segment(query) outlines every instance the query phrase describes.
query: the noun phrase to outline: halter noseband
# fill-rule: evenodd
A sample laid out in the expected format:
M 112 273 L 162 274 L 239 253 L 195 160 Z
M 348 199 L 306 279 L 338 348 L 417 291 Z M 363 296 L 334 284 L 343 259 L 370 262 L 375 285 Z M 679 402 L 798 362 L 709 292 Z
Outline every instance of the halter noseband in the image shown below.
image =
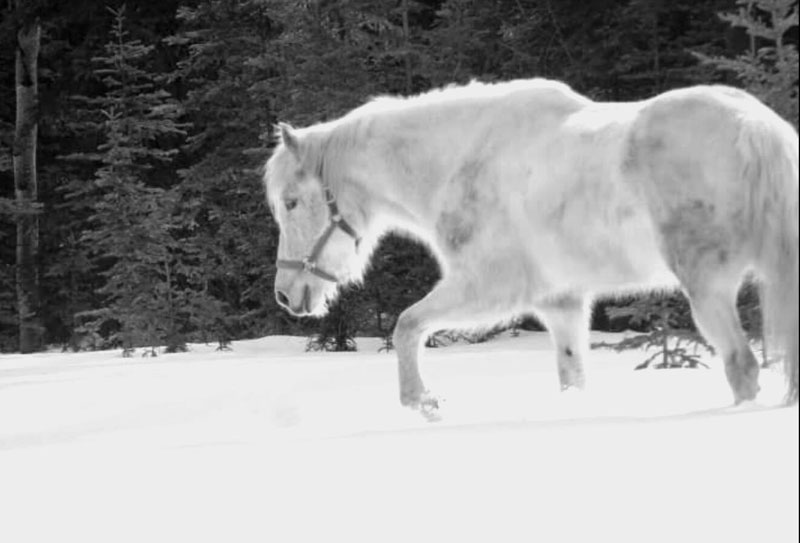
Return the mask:
M 310 254 L 301 260 L 283 260 L 279 259 L 276 264 L 278 268 L 298 270 L 308 272 L 320 278 L 333 283 L 338 283 L 337 278 L 331 273 L 319 268 L 317 261 L 321 253 L 332 234 L 338 228 L 354 239 L 357 248 L 361 238 L 356 232 L 345 220 L 340 213 L 334 196 L 330 189 L 326 185 L 325 190 L 325 195 L 330 215 L 329 223 L 326 229 L 314 245 Z

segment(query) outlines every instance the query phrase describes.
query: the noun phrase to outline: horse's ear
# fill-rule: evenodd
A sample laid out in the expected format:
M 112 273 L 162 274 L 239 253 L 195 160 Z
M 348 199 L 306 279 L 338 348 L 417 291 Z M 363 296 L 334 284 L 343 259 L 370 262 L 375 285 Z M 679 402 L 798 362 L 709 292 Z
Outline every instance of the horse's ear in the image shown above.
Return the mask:
M 285 123 L 282 122 L 277 125 L 280 140 L 296 157 L 300 158 L 300 146 L 299 141 L 292 127 Z

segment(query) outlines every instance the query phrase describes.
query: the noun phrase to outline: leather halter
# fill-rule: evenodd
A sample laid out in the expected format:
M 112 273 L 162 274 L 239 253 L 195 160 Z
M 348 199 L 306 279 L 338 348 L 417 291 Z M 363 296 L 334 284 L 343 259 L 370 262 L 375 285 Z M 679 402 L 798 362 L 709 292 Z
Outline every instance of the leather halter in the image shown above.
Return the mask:
M 332 234 L 338 228 L 343 231 L 355 240 L 357 249 L 361 239 L 355 231 L 340 214 L 335 198 L 330 189 L 326 185 L 325 190 L 325 195 L 330 215 L 329 223 L 326 229 L 316 242 L 310 254 L 301 260 L 283 260 L 279 259 L 276 264 L 278 268 L 298 270 L 308 272 L 320 278 L 333 283 L 338 283 L 337 278 L 332 274 L 322 269 L 318 266 L 317 261 L 321 253 Z

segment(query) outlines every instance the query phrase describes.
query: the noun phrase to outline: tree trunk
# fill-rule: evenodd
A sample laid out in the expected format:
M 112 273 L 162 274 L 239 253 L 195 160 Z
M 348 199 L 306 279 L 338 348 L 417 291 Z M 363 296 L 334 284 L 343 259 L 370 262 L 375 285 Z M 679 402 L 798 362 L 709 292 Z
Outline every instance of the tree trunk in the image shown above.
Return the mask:
M 18 309 L 20 352 L 29 353 L 41 349 L 43 332 L 39 312 L 39 283 L 38 264 L 39 226 L 37 199 L 38 195 L 36 166 L 38 89 L 37 68 L 40 39 L 40 27 L 37 23 L 25 26 L 18 32 L 16 56 L 16 121 L 13 156 L 15 187 L 17 236 L 16 259 L 16 284 Z

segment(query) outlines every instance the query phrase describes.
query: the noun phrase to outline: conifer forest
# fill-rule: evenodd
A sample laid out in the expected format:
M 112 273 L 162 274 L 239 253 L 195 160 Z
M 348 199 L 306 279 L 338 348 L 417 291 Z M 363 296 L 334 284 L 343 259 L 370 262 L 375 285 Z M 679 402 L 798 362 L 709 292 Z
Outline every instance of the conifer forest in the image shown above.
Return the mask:
M 411 95 L 447 84 L 535 77 L 557 78 L 596 100 L 639 100 L 672 88 L 717 81 L 749 90 L 798 127 L 798 0 L 159 0 L 7 0 L 0 5 L 0 352 L 34 352 L 55 346 L 73 350 L 106 348 L 183 350 L 188 342 L 228 343 L 233 340 L 276 334 L 308 335 L 310 348 L 351 349 L 357 336 L 388 336 L 400 311 L 424 295 L 437 280 L 438 268 L 424 247 L 396 236 L 384 239 L 363 284 L 348 288 L 323 320 L 298 320 L 279 309 L 273 294 L 277 229 L 265 201 L 261 169 L 275 143 L 273 126 L 281 120 L 300 127 L 336 117 L 380 94 Z M 605 300 L 595 307 L 593 327 L 603 330 L 654 329 L 669 321 L 676 330 L 692 329 L 686 302 L 678 294 L 647 299 Z M 757 288 L 744 287 L 739 301 L 742 318 L 752 335 L 758 336 Z M 514 326 L 537 327 L 534 319 L 522 318 Z

